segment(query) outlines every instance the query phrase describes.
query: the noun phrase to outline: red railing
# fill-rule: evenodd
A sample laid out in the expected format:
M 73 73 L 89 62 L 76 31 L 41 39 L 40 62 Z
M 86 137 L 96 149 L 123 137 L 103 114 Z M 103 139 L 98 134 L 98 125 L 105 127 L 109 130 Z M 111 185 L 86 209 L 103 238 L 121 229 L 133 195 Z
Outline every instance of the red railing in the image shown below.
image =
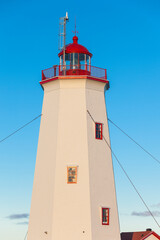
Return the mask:
M 107 80 L 107 70 L 105 69 L 100 68 L 85 64 L 83 65 L 54 65 L 53 67 L 43 70 L 42 71 L 42 81 L 48 79 L 58 76 L 75 75 L 86 75 L 103 79 L 103 80 Z

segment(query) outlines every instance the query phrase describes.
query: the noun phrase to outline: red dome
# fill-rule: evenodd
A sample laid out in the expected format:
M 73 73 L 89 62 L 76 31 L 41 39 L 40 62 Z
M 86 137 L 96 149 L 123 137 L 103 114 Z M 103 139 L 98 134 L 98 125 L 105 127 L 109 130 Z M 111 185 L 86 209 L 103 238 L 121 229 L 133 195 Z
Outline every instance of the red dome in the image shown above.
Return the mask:
M 78 38 L 79 37 L 75 36 L 73 38 L 73 43 L 66 45 L 65 53 L 81 53 L 86 54 L 92 57 L 92 54 L 83 46 L 79 44 L 78 43 Z M 59 56 L 63 55 L 63 50 L 57 55 Z

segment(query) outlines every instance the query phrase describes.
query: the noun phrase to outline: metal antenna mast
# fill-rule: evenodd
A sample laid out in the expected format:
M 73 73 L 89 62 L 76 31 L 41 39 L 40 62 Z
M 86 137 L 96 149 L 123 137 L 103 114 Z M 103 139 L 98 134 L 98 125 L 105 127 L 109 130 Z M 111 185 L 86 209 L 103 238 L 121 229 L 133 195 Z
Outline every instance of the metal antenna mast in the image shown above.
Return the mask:
M 75 37 L 78 32 L 77 30 L 76 32 L 76 15 L 75 18 L 75 31 L 71 31 L 76 34 L 75 35 Z
M 68 16 L 68 12 L 66 12 L 66 16 L 65 17 L 61 17 L 59 23 L 59 50 L 61 51 L 63 48 L 63 70 L 65 76 L 65 53 L 66 37 L 66 24 L 69 19 Z

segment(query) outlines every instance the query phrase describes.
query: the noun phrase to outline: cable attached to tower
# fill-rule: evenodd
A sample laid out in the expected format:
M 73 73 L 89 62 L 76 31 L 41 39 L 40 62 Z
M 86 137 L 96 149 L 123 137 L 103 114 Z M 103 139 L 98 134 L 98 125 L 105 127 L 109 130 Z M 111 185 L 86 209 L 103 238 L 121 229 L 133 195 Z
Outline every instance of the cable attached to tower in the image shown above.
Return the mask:
M 120 167 L 126 176 L 129 181 L 136 192 L 144 205 L 147 209 L 150 214 L 155 222 L 160 229 L 160 226 L 153 214 L 144 200 L 138 190 L 135 186 L 131 179 L 125 170 L 121 163 L 118 159 L 114 152 L 113 151 L 110 145 L 102 133 L 103 138 L 110 150 L 113 156 L 114 156 Z M 90 117 L 95 124 L 95 121 L 93 117 L 89 111 L 87 109 L 87 112 Z
M 24 128 L 28 125 L 32 123 L 32 122 L 36 120 L 43 115 L 41 114 L 39 115 L 27 123 L 25 124 L 21 127 L 16 130 L 4 138 L 0 140 L 0 143 L 4 142 L 4 141 L 16 133 Z
M 26 240 L 28 232 L 28 229 L 24 238 L 24 240 Z
M 111 120 L 108 118 L 108 121 L 111 123 L 125 135 L 138 146 L 145 152 L 153 159 L 160 164 L 160 159 L 159 161 L 156 157 L 152 156 L 154 155 L 152 154 L 143 147 L 136 141 L 131 137 L 123 130 Z
M 110 119 L 108 117 L 108 121 L 111 123 L 125 135 L 138 146 L 146 153 L 153 159 L 160 164 L 160 159 L 159 161 L 156 157 L 143 147 L 136 141 L 123 130 Z M 94 122 L 95 122 L 91 115 L 89 111 L 87 110 L 88 113 Z

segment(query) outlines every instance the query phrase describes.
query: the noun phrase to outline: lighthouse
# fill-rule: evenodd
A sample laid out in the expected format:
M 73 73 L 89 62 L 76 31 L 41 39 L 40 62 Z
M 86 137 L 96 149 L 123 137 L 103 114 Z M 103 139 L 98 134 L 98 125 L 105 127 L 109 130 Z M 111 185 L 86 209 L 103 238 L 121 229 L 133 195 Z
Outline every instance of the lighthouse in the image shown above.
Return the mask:
M 42 79 L 40 83 L 44 91 L 44 96 L 36 162 L 28 232 L 28 240 L 120 240 L 120 235 L 118 214 L 111 151 L 104 140 L 104 137 L 110 145 L 109 132 L 104 94 L 109 88 L 109 82 L 107 79 L 106 69 L 95 67 L 91 64 L 92 55 L 87 48 L 80 44 L 76 34 L 73 38 L 73 42 L 65 46 L 58 54 L 59 60 L 59 64 L 42 71 Z

